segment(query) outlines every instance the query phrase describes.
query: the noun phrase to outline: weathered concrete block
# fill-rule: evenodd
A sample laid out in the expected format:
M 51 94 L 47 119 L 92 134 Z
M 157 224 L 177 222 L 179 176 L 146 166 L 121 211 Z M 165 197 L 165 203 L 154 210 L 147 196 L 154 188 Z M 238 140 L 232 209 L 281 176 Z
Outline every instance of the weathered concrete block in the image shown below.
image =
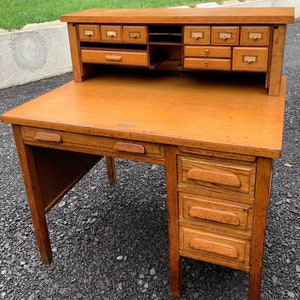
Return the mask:
M 0 31 L 0 89 L 35 81 L 40 79 L 59 75 L 71 71 L 71 62 L 66 24 L 58 22 L 49 22 L 51 23 L 26 26 L 22 30 L 9 32 L 5 31 Z

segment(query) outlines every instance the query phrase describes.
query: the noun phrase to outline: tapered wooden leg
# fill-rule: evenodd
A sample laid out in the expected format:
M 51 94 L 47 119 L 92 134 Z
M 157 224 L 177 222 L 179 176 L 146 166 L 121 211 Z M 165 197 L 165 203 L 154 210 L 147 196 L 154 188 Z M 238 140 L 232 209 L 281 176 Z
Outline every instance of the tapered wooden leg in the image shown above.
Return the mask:
M 262 275 L 262 271 L 264 251 L 264 246 L 266 225 L 268 209 L 271 182 L 273 161 L 272 159 L 264 158 L 259 158 L 257 168 L 257 178 L 256 182 L 254 210 L 252 243 L 250 258 L 250 273 L 248 293 L 248 300 L 256 300 L 260 299 L 260 295 Z
M 41 257 L 42 261 L 46 263 L 50 263 L 52 259 L 52 253 L 51 249 L 48 229 L 41 195 L 37 176 L 34 156 L 31 147 L 24 145 L 21 130 L 19 126 L 13 126 L 14 135 L 19 157 L 22 172 L 27 195 L 28 200 L 32 217 L 32 220 Z
M 181 259 L 179 255 L 179 224 L 178 220 L 179 216 L 179 208 L 177 188 L 177 166 L 176 151 L 176 147 L 170 146 L 166 146 L 166 179 L 167 197 L 168 211 L 169 253 L 170 267 L 171 295 L 174 297 L 180 297 L 181 293 Z
M 109 182 L 110 183 L 112 184 L 113 183 L 116 181 L 116 175 L 115 162 L 113 157 L 111 157 L 107 156 L 106 158 L 107 174 Z

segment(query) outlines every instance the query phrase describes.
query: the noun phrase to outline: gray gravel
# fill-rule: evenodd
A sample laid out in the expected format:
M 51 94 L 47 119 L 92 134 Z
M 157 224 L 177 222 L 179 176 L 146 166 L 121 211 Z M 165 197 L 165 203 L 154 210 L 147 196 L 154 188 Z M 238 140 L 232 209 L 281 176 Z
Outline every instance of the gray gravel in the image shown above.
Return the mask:
M 54 254 L 54 261 L 49 265 L 43 265 L 40 261 L 10 126 L 0 123 L 0 230 L 1 234 L 0 247 L 0 299 L 44 299 L 48 300 L 61 299 L 170 299 L 169 292 L 168 242 L 167 233 L 167 215 L 164 176 L 164 170 L 161 166 L 121 160 L 117 160 L 118 177 L 115 185 L 109 185 L 106 178 L 105 164 L 101 162 L 47 215 Z M 278 299 L 300 299 L 300 174 L 299 135 L 300 113 L 299 109 L 300 91 L 300 21 L 288 28 L 284 72 L 289 78 L 288 85 L 284 141 L 282 158 L 275 162 L 273 183 L 267 231 L 261 299 L 271 300 Z M 246 299 L 247 295 L 248 277 L 247 273 L 184 258 L 183 267 L 183 299 Z M 0 91 L 0 109 L 1 113 L 50 90 L 72 79 L 71 73 L 58 77 Z

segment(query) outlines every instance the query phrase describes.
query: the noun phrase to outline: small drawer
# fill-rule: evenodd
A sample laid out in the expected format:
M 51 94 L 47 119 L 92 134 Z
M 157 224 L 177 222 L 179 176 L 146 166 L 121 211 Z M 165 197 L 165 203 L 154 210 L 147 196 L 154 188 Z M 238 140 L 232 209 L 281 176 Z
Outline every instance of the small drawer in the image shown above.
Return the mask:
M 264 46 L 268 46 L 269 44 L 270 28 L 267 26 L 242 26 L 241 29 L 240 45 L 253 46 L 253 45 Z
M 237 26 L 230 26 L 226 27 L 222 26 L 213 26 L 212 29 L 211 40 L 211 44 L 214 45 L 238 45 L 239 41 L 239 27 Z
M 250 47 L 234 47 L 233 50 L 233 64 L 232 69 L 234 70 L 257 71 L 261 71 L 262 72 L 267 70 L 268 58 L 268 48 Z
M 202 260 L 227 266 L 232 264 L 236 264 L 242 266 L 245 268 L 249 268 L 250 250 L 250 241 L 235 238 L 224 236 L 217 234 L 212 234 L 201 231 L 184 227 L 180 227 L 180 255 Z
M 256 167 L 255 163 L 242 163 L 221 159 L 216 159 L 202 158 L 179 156 L 178 159 L 178 183 L 184 188 L 186 188 L 194 193 L 201 193 L 202 190 L 217 192 L 221 197 L 221 193 L 230 194 L 230 196 L 237 194 L 237 195 L 241 194 L 250 197 L 254 197 Z
M 231 64 L 231 60 L 229 59 L 220 59 L 214 58 L 216 59 L 210 58 L 186 58 L 188 57 L 184 58 L 184 68 L 193 69 L 202 69 L 221 70 L 230 70 Z
M 140 66 L 148 66 L 148 56 L 146 52 L 122 51 L 112 51 L 92 49 L 82 49 L 81 53 L 82 57 L 82 62 L 90 63 L 111 64 L 125 65 Z
M 159 144 L 138 141 L 113 138 L 89 135 L 85 134 L 64 132 L 55 130 L 51 130 L 27 127 L 22 127 L 22 134 L 24 142 L 27 144 L 45 147 L 66 150 L 70 150 L 95 154 L 119 157 L 132 158 L 139 157 L 139 160 L 159 163 L 164 157 L 164 147 Z
M 79 30 L 79 37 L 80 41 L 95 42 L 100 42 L 100 29 L 99 25 L 85 24 L 81 24 L 78 26 Z
M 124 43 L 144 44 L 148 43 L 147 42 L 147 31 L 145 26 L 123 26 L 123 39 Z
M 210 26 L 185 26 L 184 29 L 184 43 L 187 44 L 210 44 Z
M 231 56 L 231 47 L 221 47 L 201 46 L 185 46 L 184 49 L 184 55 L 187 57 L 216 57 L 230 58 Z
M 182 193 L 180 193 L 179 199 L 180 215 L 180 219 L 194 224 L 208 226 L 212 225 L 221 229 L 228 228 L 235 229 L 233 230 L 251 231 L 252 225 L 253 210 L 251 205 L 224 200 L 220 200 L 213 198 Z
M 122 43 L 123 41 L 122 26 L 114 25 L 101 25 L 101 40 L 102 42 L 117 43 Z

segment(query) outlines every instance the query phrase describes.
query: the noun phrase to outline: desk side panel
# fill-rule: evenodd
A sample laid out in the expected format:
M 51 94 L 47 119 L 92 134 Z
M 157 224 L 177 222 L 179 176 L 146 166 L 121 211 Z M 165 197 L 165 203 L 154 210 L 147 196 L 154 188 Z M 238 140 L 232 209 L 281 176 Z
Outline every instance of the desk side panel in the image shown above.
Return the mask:
M 46 214 L 69 190 L 98 162 L 101 157 L 94 155 L 74 152 L 38 147 L 26 146 L 31 147 L 34 156 L 39 185 L 41 192 L 43 207 Z

